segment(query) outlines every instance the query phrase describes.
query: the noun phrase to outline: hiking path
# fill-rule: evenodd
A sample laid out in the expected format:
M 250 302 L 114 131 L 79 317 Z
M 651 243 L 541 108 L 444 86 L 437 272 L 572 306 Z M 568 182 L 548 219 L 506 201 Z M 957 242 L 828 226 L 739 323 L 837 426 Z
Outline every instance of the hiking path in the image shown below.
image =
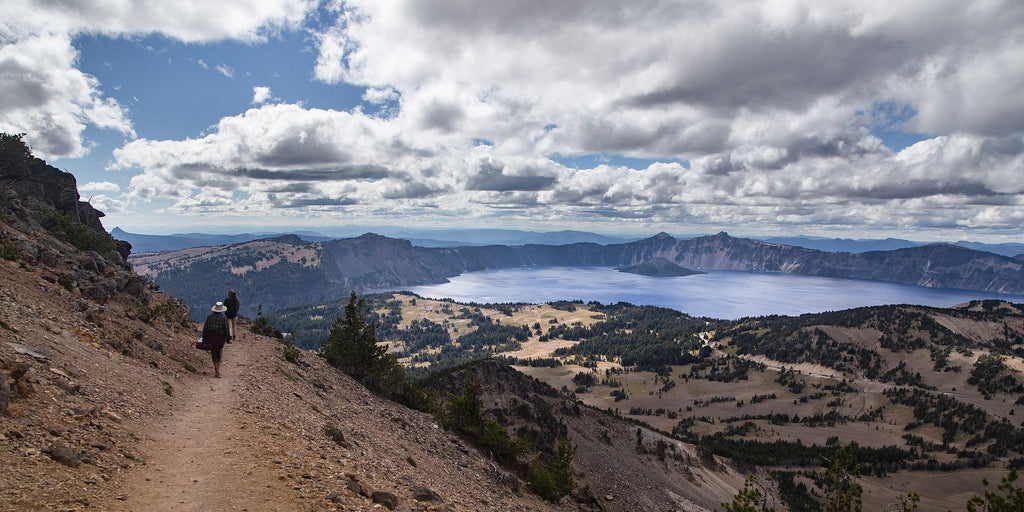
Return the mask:
M 195 375 L 187 377 L 171 392 L 180 397 L 170 414 L 158 416 L 146 430 L 140 449 L 143 462 L 127 476 L 124 488 L 116 503 L 110 504 L 111 510 L 131 511 L 150 510 L 177 511 L 261 511 L 290 510 L 286 505 L 293 502 L 293 494 L 265 457 L 259 454 L 244 416 L 238 413 L 240 402 L 238 390 L 244 374 L 250 370 L 254 350 L 247 340 L 247 333 L 239 332 L 239 337 L 232 343 L 225 346 L 221 378 L 214 378 L 211 361 Z

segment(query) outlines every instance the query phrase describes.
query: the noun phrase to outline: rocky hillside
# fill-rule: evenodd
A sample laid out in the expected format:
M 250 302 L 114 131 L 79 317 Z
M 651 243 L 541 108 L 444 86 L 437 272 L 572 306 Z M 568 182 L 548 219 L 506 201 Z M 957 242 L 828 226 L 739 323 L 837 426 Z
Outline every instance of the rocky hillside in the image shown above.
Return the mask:
M 474 510 L 634 510 L 638 508 L 704 510 L 733 495 L 743 476 L 719 459 L 696 459 L 694 447 L 673 443 L 671 460 L 653 465 L 644 445 L 668 443 L 660 435 L 575 406 L 550 388 L 530 387 L 537 413 L 550 406 L 573 412 L 558 433 L 580 440 L 571 471 L 585 486 L 555 505 L 530 493 L 515 467 L 502 466 L 458 436 L 440 427 L 434 417 L 381 399 L 309 352 L 287 353 L 279 340 L 249 332 L 250 321 L 243 319 L 236 342 L 225 347 L 224 378 L 213 379 L 208 355 L 192 347 L 200 329 L 181 300 L 159 292 L 124 261 L 130 247 L 114 242 L 99 223 L 101 214 L 79 200 L 72 176 L 31 157 L 27 150 L 22 154 L 0 153 L 0 382 L 0 501 L 9 510 Z M 488 390 L 527 381 L 506 367 L 489 366 L 479 377 Z M 519 415 L 511 425 L 546 433 L 546 426 Z M 697 475 L 690 484 L 668 485 L 672 474 Z M 298 252 L 288 255 L 297 262 L 315 262 L 317 254 Z
M 814 276 L 866 279 L 922 286 L 966 289 L 1015 294 L 1024 293 L 1024 261 L 947 244 L 937 244 L 890 251 L 859 253 L 834 253 L 732 237 L 724 233 L 681 241 L 664 233 L 629 244 L 602 245 L 586 243 L 562 245 L 542 245 L 429 248 L 413 246 L 409 241 L 368 234 L 357 238 L 307 243 L 294 236 L 223 246 L 135 255 L 130 259 L 139 273 L 154 279 L 161 286 L 195 306 L 219 298 L 197 287 L 196 283 L 223 282 L 248 299 L 242 310 L 253 315 L 258 302 L 269 310 L 345 297 L 348 292 L 442 282 L 461 273 L 497 268 L 532 266 L 610 266 L 629 267 L 659 260 L 690 269 L 719 269 L 793 273 Z
M 553 388 L 498 362 L 483 361 L 433 380 L 433 387 L 443 399 L 450 394 L 462 395 L 467 371 L 472 382 L 479 382 L 482 401 L 489 416 L 501 419 L 502 424 L 519 438 L 529 439 L 535 450 L 551 453 L 561 441 L 570 440 L 576 447 L 575 476 L 578 484 L 585 489 L 579 497 L 606 510 L 711 510 L 732 499 L 742 482 L 742 473 L 731 468 L 720 459 L 696 446 L 675 440 L 578 404 Z
M 514 486 L 487 458 L 456 437 L 439 429 L 431 417 L 379 399 L 308 352 L 301 355 L 297 364 L 287 362 L 277 341 L 245 332 L 225 350 L 224 379 L 213 379 L 208 355 L 190 347 L 198 328 L 176 300 L 150 294 L 150 308 L 161 313 L 146 321 L 134 300 L 118 296 L 97 304 L 52 282 L 54 273 L 23 260 L 0 262 L 0 350 L 3 414 L 0 418 L 0 499 L 6 510 L 380 510 L 381 503 L 395 510 L 556 510 L 553 506 Z

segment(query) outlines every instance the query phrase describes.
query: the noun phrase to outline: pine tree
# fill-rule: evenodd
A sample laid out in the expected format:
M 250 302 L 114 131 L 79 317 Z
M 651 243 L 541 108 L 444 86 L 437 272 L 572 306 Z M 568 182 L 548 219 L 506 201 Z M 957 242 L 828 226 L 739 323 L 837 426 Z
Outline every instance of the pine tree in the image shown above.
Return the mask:
M 332 365 L 357 380 L 365 384 L 368 378 L 376 374 L 386 355 L 387 348 L 377 344 L 376 331 L 376 324 L 365 320 L 368 309 L 363 298 L 357 299 L 356 293 L 352 291 L 349 302 L 345 307 L 345 318 L 337 318 L 332 325 L 328 339 L 321 347 L 321 355 Z
M 1017 487 L 1015 483 L 1018 478 L 1018 471 L 1014 467 L 1001 480 L 997 487 L 1003 494 L 990 491 L 985 491 L 984 495 L 973 495 L 967 503 L 967 512 L 1016 512 L 1024 510 L 1024 488 Z M 988 487 L 989 481 L 984 478 L 983 484 Z
M 853 447 L 852 443 L 839 448 L 836 452 L 831 466 L 824 474 L 826 484 L 825 493 L 825 512 L 862 512 L 862 496 L 863 490 L 861 485 L 857 480 L 860 476 L 860 469 L 859 465 L 854 466 Z
M 748 475 L 744 483 L 744 487 L 734 496 L 734 500 L 730 503 L 722 503 L 725 512 L 775 512 L 775 508 L 766 508 L 762 502 L 766 496 L 755 486 L 756 482 L 753 475 Z

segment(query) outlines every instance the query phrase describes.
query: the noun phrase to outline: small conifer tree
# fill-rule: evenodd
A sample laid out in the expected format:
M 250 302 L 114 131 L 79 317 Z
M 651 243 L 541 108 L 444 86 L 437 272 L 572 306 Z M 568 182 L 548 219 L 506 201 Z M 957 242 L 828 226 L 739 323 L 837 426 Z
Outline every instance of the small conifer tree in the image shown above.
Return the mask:
M 328 363 L 360 382 L 370 390 L 412 408 L 423 411 L 428 410 L 430 406 L 429 399 L 418 386 L 409 381 L 404 368 L 393 354 L 388 354 L 386 346 L 378 344 L 376 334 L 376 324 L 365 319 L 370 310 L 363 298 L 358 298 L 353 290 L 344 311 L 344 318 L 337 318 L 331 328 L 328 340 L 321 343 L 320 355 L 326 359 Z
M 1003 494 L 991 491 L 985 491 L 983 495 L 975 495 L 970 498 L 967 504 L 967 512 L 1018 512 L 1024 509 L 1024 488 L 1017 487 L 1018 472 L 1014 467 L 1001 480 L 997 487 Z M 983 483 L 986 487 L 990 484 L 987 479 L 983 479 Z
M 571 439 L 566 439 L 561 442 L 554 453 L 543 462 L 539 459 L 533 462 L 528 468 L 527 479 L 534 491 L 546 499 L 553 501 L 557 501 L 572 492 L 576 486 L 572 473 L 572 462 L 577 448 L 572 443 Z
M 386 347 L 377 345 L 376 324 L 365 320 L 365 316 L 368 312 L 364 299 L 358 298 L 353 290 L 344 311 L 344 318 L 337 318 L 331 328 L 328 340 L 322 343 L 321 354 L 330 364 L 357 380 L 365 384 L 379 366 L 386 354 Z
M 725 512 L 775 512 L 775 508 L 766 508 L 762 502 L 764 498 L 764 494 L 755 485 L 755 481 L 753 475 L 748 475 L 745 480 L 744 486 L 734 497 L 732 503 L 721 503 Z
M 825 472 L 825 512 L 862 512 L 862 498 L 863 488 L 857 480 L 860 476 L 860 465 L 854 465 L 853 444 L 847 444 L 836 451 L 831 467 Z

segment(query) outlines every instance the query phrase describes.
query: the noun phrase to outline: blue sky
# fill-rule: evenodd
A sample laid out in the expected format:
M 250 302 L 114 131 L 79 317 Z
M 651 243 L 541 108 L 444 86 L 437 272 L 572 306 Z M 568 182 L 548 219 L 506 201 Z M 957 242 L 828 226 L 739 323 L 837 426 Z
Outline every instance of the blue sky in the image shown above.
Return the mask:
M 1024 5 L 1014 1 L 660 1 L 612 2 L 585 0 L 507 2 L 315 0 L 184 2 L 169 11 L 163 1 L 25 1 L 0 10 L 0 131 L 25 134 L 35 154 L 76 175 L 82 195 L 107 214 L 103 224 L 135 232 L 312 230 L 343 225 L 553 230 L 574 229 L 614 234 L 729 232 L 740 235 L 800 235 L 928 240 L 1020 241 L 1024 216 Z

